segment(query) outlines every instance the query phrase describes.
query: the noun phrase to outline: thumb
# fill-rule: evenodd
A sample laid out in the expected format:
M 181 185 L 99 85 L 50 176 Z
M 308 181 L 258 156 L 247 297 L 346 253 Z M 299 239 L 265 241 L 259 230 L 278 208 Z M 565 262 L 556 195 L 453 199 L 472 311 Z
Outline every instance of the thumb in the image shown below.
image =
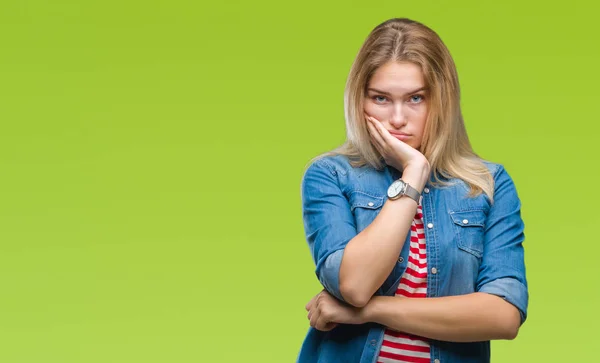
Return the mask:
M 316 295 L 305 305 L 305 309 L 308 311 L 312 308 L 312 304 L 313 306 L 315 300 L 320 296 L 323 291 L 325 291 L 325 289 L 322 290 Z

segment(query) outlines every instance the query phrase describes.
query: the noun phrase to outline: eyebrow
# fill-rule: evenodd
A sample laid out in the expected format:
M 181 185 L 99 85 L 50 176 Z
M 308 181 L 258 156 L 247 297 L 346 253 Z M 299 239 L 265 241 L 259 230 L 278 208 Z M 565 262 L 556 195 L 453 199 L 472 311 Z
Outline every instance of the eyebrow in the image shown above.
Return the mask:
M 379 90 L 372 88 L 368 88 L 368 91 L 372 91 L 378 93 L 379 93 L 383 94 L 392 96 L 391 95 L 390 93 Z M 420 91 L 427 90 L 427 87 L 425 86 L 423 87 L 422 87 L 413 91 L 407 92 L 404 94 L 412 94 L 416 93 Z

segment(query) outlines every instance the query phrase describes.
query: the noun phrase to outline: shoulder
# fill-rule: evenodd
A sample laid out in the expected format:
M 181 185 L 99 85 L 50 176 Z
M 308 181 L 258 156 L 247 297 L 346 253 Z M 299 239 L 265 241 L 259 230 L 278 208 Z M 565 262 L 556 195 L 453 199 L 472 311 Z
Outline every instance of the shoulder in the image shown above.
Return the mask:
M 466 178 L 459 177 L 455 177 L 443 180 L 445 182 L 440 190 L 442 191 L 442 195 L 466 203 L 468 208 L 475 208 L 475 204 L 479 207 L 486 209 L 492 205 L 497 198 L 503 194 L 502 191 L 508 186 L 513 185 L 512 179 L 506 171 L 505 166 L 501 163 L 478 158 L 476 164 L 471 164 L 471 168 L 470 176 L 476 178 L 478 183 L 477 186 L 482 188 L 481 192 L 473 194 L 471 185 Z
M 520 198 L 513 178 L 507 170 L 504 164 L 485 161 L 484 162 L 490 171 L 493 179 L 493 200 L 492 205 L 501 206 L 500 208 L 519 208 L 515 206 L 520 205 Z
M 469 174 L 474 177 L 484 178 L 491 181 L 495 181 L 499 175 L 505 172 L 503 164 L 479 158 L 475 159 L 471 159 L 467 164 L 470 165 Z M 470 189 L 468 178 L 465 178 L 457 176 L 447 177 L 441 174 L 432 174 L 430 182 L 435 182 L 439 180 L 448 187 L 454 186 L 462 189 L 466 191 Z M 466 173 L 466 169 L 462 171 Z
M 301 186 L 303 193 L 307 193 L 313 190 L 320 190 L 328 186 L 331 186 L 339 184 L 339 175 L 348 173 L 347 172 L 346 164 L 340 156 L 325 155 L 314 158 L 306 165 L 302 177 Z
M 504 166 L 502 164 L 495 162 L 483 159 L 480 159 L 487 168 L 491 175 L 494 177 L 500 172 L 504 170 Z
M 497 189 L 499 185 L 506 183 L 512 184 L 513 180 L 512 178 L 506 169 L 505 165 L 500 163 L 488 161 L 489 160 L 482 160 L 484 164 L 488 169 L 494 181 L 494 189 Z
M 308 190 L 313 189 L 322 191 L 330 187 L 345 194 L 349 195 L 356 191 L 360 191 L 366 193 L 376 193 L 385 194 L 383 189 L 387 190 L 390 182 L 387 174 L 386 169 L 378 170 L 369 165 L 357 166 L 352 163 L 348 156 L 336 154 L 334 155 L 329 154 L 313 159 L 307 166 L 302 179 L 302 188 Z
M 308 163 L 305 169 L 305 174 L 321 170 L 327 170 L 333 175 L 340 175 L 344 176 L 350 174 L 361 174 L 370 171 L 374 171 L 376 170 L 367 165 L 359 167 L 356 167 L 352 165 L 348 156 L 339 154 L 324 154 L 313 159 Z
M 493 182 L 493 190 L 497 191 L 499 187 L 508 184 L 513 184 L 513 180 L 506 169 L 505 165 L 503 164 L 482 159 L 482 161 L 487 168 L 491 175 Z
M 325 168 L 332 172 L 332 174 L 340 173 L 343 174 L 347 174 L 352 167 L 350 164 L 349 159 L 344 155 L 334 155 L 326 154 L 317 157 L 311 160 L 306 167 L 305 173 L 312 169 L 316 169 Z

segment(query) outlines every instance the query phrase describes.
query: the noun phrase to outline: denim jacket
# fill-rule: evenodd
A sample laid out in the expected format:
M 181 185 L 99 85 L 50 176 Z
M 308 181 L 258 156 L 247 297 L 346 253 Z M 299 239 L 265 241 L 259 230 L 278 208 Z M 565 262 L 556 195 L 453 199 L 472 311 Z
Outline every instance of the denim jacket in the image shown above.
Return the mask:
M 527 317 L 528 293 L 524 262 L 524 225 L 520 215 L 520 202 L 512 179 L 501 165 L 485 162 L 495 180 L 493 204 L 485 194 L 474 197 L 468 197 L 469 187 L 461 180 L 450 180 L 452 186 L 434 187 L 431 179 L 423 191 L 422 205 L 429 272 L 427 276 L 427 297 L 438 297 L 483 292 L 499 296 L 515 306 L 521 313 L 521 324 Z M 306 238 L 316 266 L 316 274 L 323 287 L 334 296 L 343 301 L 339 288 L 339 272 L 345 245 L 373 221 L 387 200 L 387 189 L 392 182 L 402 176 L 397 170 L 388 166 L 380 171 L 368 166 L 353 168 L 344 155 L 321 157 L 308 167 L 302 180 L 303 219 Z M 385 327 L 374 322 L 360 325 L 340 324 L 331 331 L 323 332 L 310 327 L 297 358 L 297 362 L 348 363 L 375 363 L 382 343 Z M 470 363 L 490 362 L 490 341 L 461 343 L 431 340 L 431 363 Z M 407 265 L 411 234 L 408 232 L 403 248 L 391 273 L 375 294 L 393 296 Z

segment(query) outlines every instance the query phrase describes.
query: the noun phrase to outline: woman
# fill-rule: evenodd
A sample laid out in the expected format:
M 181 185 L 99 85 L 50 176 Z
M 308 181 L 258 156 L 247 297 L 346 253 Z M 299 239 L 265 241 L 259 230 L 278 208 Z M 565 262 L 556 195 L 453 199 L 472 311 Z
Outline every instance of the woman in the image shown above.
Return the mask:
M 489 362 L 491 339 L 514 339 L 526 318 L 528 298 L 523 249 L 524 225 L 520 215 L 520 203 L 513 181 L 501 165 L 482 160 L 474 153 L 469 142 L 460 108 L 459 85 L 455 65 L 448 50 L 435 32 L 422 24 L 408 19 L 391 19 L 376 27 L 363 44 L 350 71 L 345 92 L 346 143 L 334 151 L 317 158 L 308 167 L 302 181 L 303 214 L 306 237 L 316 265 L 316 274 L 325 289 L 306 304 L 311 327 L 298 356 L 298 362 Z

